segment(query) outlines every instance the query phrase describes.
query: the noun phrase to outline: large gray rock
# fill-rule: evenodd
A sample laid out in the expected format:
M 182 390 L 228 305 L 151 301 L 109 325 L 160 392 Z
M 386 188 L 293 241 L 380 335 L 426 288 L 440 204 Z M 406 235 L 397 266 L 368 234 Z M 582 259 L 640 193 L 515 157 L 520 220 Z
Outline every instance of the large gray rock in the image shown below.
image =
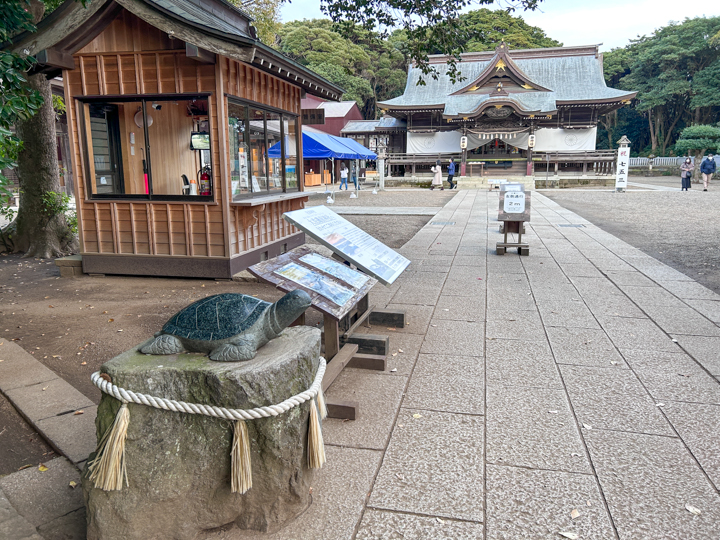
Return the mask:
M 272 532 L 309 506 L 312 474 L 307 467 L 307 436 L 310 405 L 305 403 L 277 417 L 246 422 L 251 441 L 253 487 L 244 495 L 231 493 L 230 460 L 232 437 L 232 422 L 203 416 L 177 413 L 134 404 L 129 405 L 130 419 L 126 447 L 126 461 L 129 484 L 120 491 L 105 492 L 92 486 L 84 471 L 83 488 L 87 507 L 88 539 L 146 540 L 157 539 L 192 539 L 201 531 L 233 523 L 241 528 Z M 319 363 L 320 349 L 320 330 L 304 326 L 289 328 L 259 351 L 255 359 L 247 362 L 229 363 L 214 362 L 204 355 L 187 353 L 165 356 L 148 356 L 138 352 L 147 342 L 114 358 L 103 366 L 102 371 L 110 375 L 114 384 L 141 393 L 182 401 L 245 409 L 278 403 L 307 389 L 312 383 Z M 98 409 L 97 436 L 101 437 L 112 423 L 121 403 L 104 393 Z

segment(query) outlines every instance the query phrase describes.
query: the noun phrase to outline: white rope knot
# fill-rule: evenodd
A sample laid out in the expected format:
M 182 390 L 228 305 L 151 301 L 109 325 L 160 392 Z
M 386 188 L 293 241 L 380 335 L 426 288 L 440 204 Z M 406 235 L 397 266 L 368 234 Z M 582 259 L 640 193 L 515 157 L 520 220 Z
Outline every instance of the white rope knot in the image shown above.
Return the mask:
M 321 386 L 326 367 L 326 360 L 320 356 L 319 365 L 313 383 L 307 390 L 289 398 L 279 404 L 248 409 L 234 409 L 186 402 L 156 397 L 130 391 L 113 384 L 99 372 L 92 373 L 91 380 L 103 392 L 121 401 L 122 405 L 113 424 L 107 431 L 100 442 L 95 456 L 88 464 L 91 479 L 96 487 L 105 490 L 122 490 L 123 482 L 128 485 L 124 454 L 129 418 L 128 403 L 135 403 L 169 411 L 204 415 L 234 421 L 234 439 L 231 451 L 231 489 L 233 493 L 245 494 L 252 486 L 252 475 L 250 459 L 250 438 L 244 421 L 277 416 L 307 401 L 317 398 L 317 403 L 311 403 L 308 439 L 308 465 L 312 468 L 320 468 L 326 461 L 320 421 L 326 415 L 326 411 Z
M 250 420 L 277 416 L 299 405 L 316 397 L 321 387 L 322 381 L 326 368 L 326 360 L 320 356 L 319 366 L 313 383 L 307 390 L 289 398 L 279 404 L 253 408 L 254 409 L 231 409 L 210 405 L 198 404 L 151 396 L 119 387 L 103 378 L 100 372 L 93 373 L 91 377 L 92 382 L 103 392 L 114 397 L 123 403 L 134 403 L 149 406 L 160 409 L 191 414 L 199 414 L 229 420 Z

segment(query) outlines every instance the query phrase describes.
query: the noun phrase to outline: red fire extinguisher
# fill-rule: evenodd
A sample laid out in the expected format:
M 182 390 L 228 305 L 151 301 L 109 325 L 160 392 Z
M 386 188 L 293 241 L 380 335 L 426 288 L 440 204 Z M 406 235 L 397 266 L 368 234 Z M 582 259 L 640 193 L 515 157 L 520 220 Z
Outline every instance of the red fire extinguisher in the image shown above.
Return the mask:
M 211 186 L 210 175 L 211 171 L 209 166 L 206 166 L 198 171 L 198 176 L 199 194 L 207 196 L 211 195 Z

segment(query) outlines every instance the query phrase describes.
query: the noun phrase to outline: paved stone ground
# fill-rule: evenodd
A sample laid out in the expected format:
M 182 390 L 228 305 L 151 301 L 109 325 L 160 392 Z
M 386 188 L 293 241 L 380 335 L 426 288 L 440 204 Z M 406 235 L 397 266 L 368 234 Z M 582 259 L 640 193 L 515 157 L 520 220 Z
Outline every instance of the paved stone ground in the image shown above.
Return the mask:
M 286 529 L 270 536 L 232 529 L 207 533 L 205 539 L 498 539 L 562 538 L 560 532 L 583 539 L 717 540 L 720 517 L 720 338 L 719 295 L 539 194 L 533 194 L 533 219 L 528 228 L 531 256 L 495 256 L 497 193 L 461 191 L 432 219 L 454 224 L 424 226 L 401 250 L 414 264 L 391 286 L 373 291 L 372 304 L 407 310 L 410 324 L 401 330 L 373 327 L 362 331 L 390 334 L 391 355 L 386 373 L 346 369 L 329 390 L 328 397 L 360 401 L 361 411 L 356 421 L 327 420 L 323 427 L 329 463 L 316 476 L 313 505 Z M 6 480 L 0 484 L 11 504 L 33 525 L 38 507 L 28 512 L 29 499 Z M 67 489 L 66 461 L 52 462 L 65 493 L 61 501 L 78 492 Z M 67 505 L 64 529 L 78 533 L 77 512 Z M 50 533 L 46 526 L 38 531 L 46 539 Z

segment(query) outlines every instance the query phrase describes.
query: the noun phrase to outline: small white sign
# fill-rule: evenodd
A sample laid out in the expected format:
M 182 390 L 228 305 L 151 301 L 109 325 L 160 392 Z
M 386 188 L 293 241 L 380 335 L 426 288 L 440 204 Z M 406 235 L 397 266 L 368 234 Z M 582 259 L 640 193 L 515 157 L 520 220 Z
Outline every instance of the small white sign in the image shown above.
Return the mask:
M 629 163 L 630 151 L 630 147 L 621 147 L 618 151 L 618 157 L 616 169 L 616 182 L 615 186 L 616 190 L 625 190 L 627 186 Z
M 504 206 L 503 208 L 504 212 L 509 214 L 516 213 L 523 213 L 525 210 L 525 192 L 510 192 L 506 192 L 504 198 Z

